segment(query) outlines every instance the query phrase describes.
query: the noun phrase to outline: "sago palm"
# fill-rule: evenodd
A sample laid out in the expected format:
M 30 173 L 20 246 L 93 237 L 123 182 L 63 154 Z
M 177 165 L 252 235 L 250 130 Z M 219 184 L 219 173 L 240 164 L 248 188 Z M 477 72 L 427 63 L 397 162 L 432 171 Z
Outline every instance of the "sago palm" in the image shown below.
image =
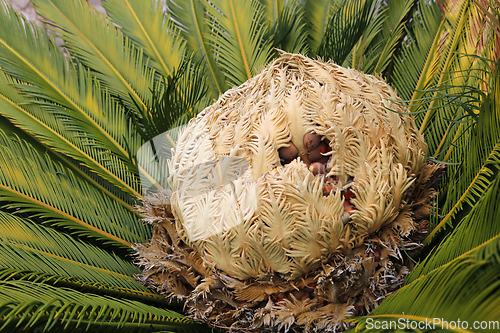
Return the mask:
M 0 201 L 0 327 L 2 331 L 82 331 L 86 330 L 148 332 L 211 330 L 192 317 L 217 325 L 263 330 L 340 330 L 357 323 L 356 330 L 371 331 L 374 320 L 386 323 L 402 320 L 426 321 L 435 318 L 467 322 L 499 319 L 500 203 L 500 72 L 498 61 L 500 33 L 498 1 L 296 1 L 168 0 L 165 9 L 162 1 L 124 0 L 103 0 L 107 15 L 100 14 L 83 0 L 32 0 L 45 25 L 43 30 L 18 15 L 5 0 L 0 1 Z M 180 147 L 212 130 L 211 139 L 219 137 L 221 119 L 209 118 L 218 110 L 245 111 L 245 103 L 255 91 L 273 95 L 272 83 L 283 70 L 283 58 L 311 65 L 314 61 L 291 53 L 298 53 L 375 75 L 363 79 L 388 91 L 396 90 L 401 100 L 387 92 L 381 119 L 409 119 L 407 129 L 394 133 L 403 143 L 413 136 L 421 149 L 408 148 L 408 165 L 417 179 L 425 165 L 447 170 L 440 179 L 433 179 L 411 198 L 437 186 L 437 195 L 427 211 L 408 210 L 405 216 L 418 218 L 417 238 L 411 238 L 397 223 L 384 228 L 395 246 L 388 252 L 371 241 L 380 228 L 363 225 L 363 199 L 370 189 L 354 179 L 353 194 L 348 193 L 349 176 L 338 171 L 332 181 L 315 180 L 303 164 L 309 157 L 277 149 L 302 145 L 286 134 L 272 150 L 256 144 L 253 155 L 269 151 L 272 170 L 265 169 L 266 177 L 280 179 L 268 186 L 288 186 L 283 195 L 273 201 L 272 190 L 263 189 L 254 196 L 258 205 L 275 205 L 275 212 L 268 214 L 270 221 L 285 217 L 294 195 L 290 181 L 327 186 L 325 197 L 332 197 L 331 214 L 341 216 L 342 202 L 352 201 L 354 212 L 344 224 L 356 226 L 344 244 L 332 242 L 331 249 L 286 247 L 254 252 L 255 256 L 282 251 L 282 258 L 270 266 L 235 253 L 222 236 L 207 242 L 183 226 L 185 201 L 179 201 L 179 192 L 188 180 L 182 177 L 182 163 L 200 152 L 201 142 L 190 156 L 190 148 L 178 149 L 167 160 L 159 152 L 166 147 L 154 143 L 161 133 L 180 134 Z M 367 262 L 380 262 L 408 268 L 382 295 L 381 280 L 351 291 L 324 298 L 320 291 L 336 284 L 333 269 L 321 276 L 306 275 L 328 262 L 341 246 Z M 251 140 L 248 122 L 237 120 L 248 135 L 218 141 L 218 154 L 252 161 L 252 155 L 230 155 L 245 139 Z M 329 131 L 305 126 L 303 132 L 327 147 L 334 137 Z M 308 250 L 319 254 L 306 273 L 298 263 L 312 257 Z M 298 231 L 282 229 L 262 237 L 285 238 Z M 175 130 L 206 108 L 204 114 L 191 122 L 186 132 Z M 302 118 L 280 124 L 291 134 Z M 296 313 L 284 313 L 284 306 L 303 305 Z M 397 215 L 397 208 L 386 213 L 382 225 Z M 268 124 L 280 125 L 278 107 Z M 251 237 L 251 230 L 244 225 L 239 238 Z M 402 154 L 404 144 L 399 142 L 393 153 Z M 317 313 L 328 319 L 320 323 L 313 315 Z M 269 289 L 252 289 L 255 281 Z M 317 91 L 328 91 L 317 79 Z M 318 307 L 321 296 L 330 307 Z M 290 277 L 287 282 L 264 279 Z M 306 321 L 300 314 L 312 310 Z M 269 87 L 254 84 L 268 81 Z M 423 218 L 430 213 L 429 224 Z

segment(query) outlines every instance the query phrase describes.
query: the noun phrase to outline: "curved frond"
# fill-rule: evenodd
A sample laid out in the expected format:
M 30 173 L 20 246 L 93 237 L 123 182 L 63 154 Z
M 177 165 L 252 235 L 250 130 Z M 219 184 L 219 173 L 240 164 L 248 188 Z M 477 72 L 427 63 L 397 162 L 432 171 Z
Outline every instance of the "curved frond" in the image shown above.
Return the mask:
M 305 13 L 304 16 L 306 22 L 307 32 L 307 40 L 310 50 L 311 56 L 315 56 L 322 42 L 327 25 L 332 12 L 332 7 L 335 2 L 334 0 L 306 0 L 302 1 Z
M 346 57 L 342 65 L 346 67 L 350 67 L 355 68 L 361 71 L 372 68 L 377 60 L 377 58 L 370 55 L 380 52 L 381 44 L 376 42 L 378 37 L 382 30 L 387 17 L 384 13 L 388 8 L 381 3 L 374 7 L 371 19 L 366 26 L 358 42 L 352 47 L 352 51 Z
M 411 9 L 414 4 L 414 0 L 404 0 L 406 1 L 397 0 L 388 2 L 388 8 L 385 14 L 387 18 L 384 22 L 383 35 L 380 42 L 383 46 L 382 51 L 375 57 L 378 59 L 373 70 L 367 70 L 367 72 L 381 74 L 385 71 L 388 66 L 392 64 L 393 60 L 393 56 L 398 44 L 400 44 L 407 17 Z
M 343 2 L 340 6 L 335 8 L 334 11 L 329 19 L 327 27 L 320 46 L 316 53 L 327 60 L 331 60 L 339 64 L 342 64 L 354 46 L 358 41 L 371 20 L 374 12 L 375 1 L 368 0 L 364 1 L 352 1 Z
M 500 234 L 500 223 L 495 223 L 495 221 L 500 221 L 500 210 L 496 209 L 492 209 L 492 207 L 500 207 L 500 173 L 498 172 L 500 168 L 500 150 L 497 155 L 496 168 L 496 176 L 494 181 L 484 192 L 469 214 L 458 223 L 452 232 L 443 239 L 443 240 L 427 258 L 417 266 L 407 278 L 406 283 L 409 283 L 421 276 L 427 274 L 433 270 L 463 254 L 470 251 Z
M 165 79 L 163 90 L 158 92 L 154 90 L 151 103 L 148 108 L 149 112 L 144 114 L 142 118 L 136 122 L 138 132 L 142 135 L 145 142 L 151 140 L 158 135 L 184 123 L 186 123 L 197 114 L 196 109 L 207 93 L 207 89 L 203 75 L 203 70 L 201 63 L 192 64 L 191 62 L 184 62 L 173 74 Z M 182 91 L 177 88 L 184 87 Z
M 492 177 L 498 170 L 498 165 L 500 162 L 500 142 L 496 144 L 496 145 L 482 168 L 477 173 L 470 183 L 465 180 L 460 182 L 468 186 L 462 193 L 458 200 L 448 199 L 450 203 L 454 203 L 446 215 L 442 218 L 437 226 L 430 232 L 425 241 L 428 241 L 434 237 L 438 231 L 440 231 L 453 222 L 453 218 L 463 209 L 464 205 L 471 207 L 482 197 L 492 182 Z
M 34 272 L 30 269 L 26 270 L 11 268 L 4 268 L 0 267 L 0 281 L 10 281 L 14 280 L 29 281 L 38 283 L 42 283 L 56 287 L 71 288 L 83 292 L 87 292 L 110 296 L 125 299 L 129 299 L 144 302 L 148 304 L 164 304 L 165 300 L 164 296 L 154 293 L 151 291 L 145 291 L 123 288 L 118 288 L 107 285 L 100 282 L 87 282 L 70 276 L 66 277 L 44 273 Z
M 150 229 L 137 222 L 135 215 L 125 209 L 85 183 L 77 179 L 73 174 L 51 160 L 48 156 L 42 157 L 32 147 L 21 141 L 8 138 L 1 132 L 0 139 L 0 200 L 8 203 L 10 207 L 18 208 L 33 215 L 42 217 L 53 223 L 75 230 L 78 234 L 96 238 L 114 245 L 128 248 L 130 243 L 145 242 L 150 238 Z
M 490 241 L 473 250 L 458 257 L 454 260 L 436 269 L 405 286 L 383 301 L 381 305 L 368 316 L 357 319 L 356 332 L 372 332 L 368 323 L 375 321 L 391 321 L 396 323 L 400 320 L 423 321 L 433 322 L 433 318 L 439 318 L 448 322 L 467 321 L 470 329 L 475 321 L 493 321 L 492 332 L 500 329 L 498 320 L 500 313 L 500 235 Z M 444 327 L 438 325 L 429 329 L 422 328 L 419 332 L 431 332 Z
M 184 60 L 186 49 L 184 44 L 173 24 L 168 20 L 162 9 L 163 5 L 160 1 L 128 0 L 107 0 L 102 3 L 104 7 L 114 23 L 122 27 L 123 32 L 139 46 L 143 48 L 145 53 L 151 60 L 151 65 L 164 77 L 171 76 Z
M 419 1 L 417 5 L 417 10 L 413 16 L 411 24 L 406 31 L 407 40 L 403 42 L 400 49 L 400 53 L 395 55 L 394 62 L 394 69 L 388 79 L 398 91 L 398 95 L 404 100 L 416 99 L 419 96 L 413 96 L 414 92 L 425 90 L 432 77 L 432 64 L 435 59 L 439 59 L 439 41 L 441 38 L 441 32 L 443 27 L 442 23 L 441 13 L 436 2 L 426 2 Z M 419 110 L 411 109 L 412 113 Z
M 289 1 L 284 1 L 260 0 L 262 5 L 267 23 L 270 28 L 266 35 L 271 37 L 273 41 L 273 47 L 291 53 L 297 53 L 306 54 L 310 51 L 307 43 L 307 28 L 304 17 L 304 7 L 299 0 Z
M 268 62 L 271 52 L 270 41 L 263 41 L 262 39 L 266 31 L 266 27 L 264 23 L 262 6 L 255 0 L 244 1 L 244 2 L 232 0 L 204 0 L 203 2 L 209 16 L 210 28 L 213 32 L 209 35 L 209 39 L 217 55 L 216 60 L 220 66 L 224 69 L 227 79 L 231 85 L 239 85 L 252 77 Z
M 218 66 L 213 49 L 208 37 L 210 33 L 205 6 L 201 0 L 169 0 L 167 4 L 172 21 L 176 24 L 186 42 L 189 49 L 193 54 L 193 60 L 204 63 L 206 70 L 207 81 L 210 87 L 211 96 L 214 100 L 221 94 L 227 90 L 227 84 L 224 76 Z
M 101 90 L 99 84 L 91 74 L 80 66 L 73 66 L 53 44 L 53 40 L 32 23 L 20 19 L 13 9 L 2 3 L 0 14 L 0 65 L 6 72 L 23 81 L 13 80 L 3 74 L 0 76 L 1 102 L 5 107 L 0 112 L 22 128 L 26 129 L 44 143 L 88 166 L 91 170 L 121 189 L 135 196 L 139 195 L 137 180 L 129 166 L 130 155 L 128 147 L 138 147 L 142 144 L 137 134 L 132 131 L 120 105 L 110 97 L 105 89 Z M 11 85 L 26 93 L 28 96 L 19 94 Z M 27 101 L 40 106 L 27 105 Z
M 444 202 L 440 203 L 441 212 L 444 216 L 425 241 L 429 241 L 439 231 L 452 221 L 457 213 L 470 210 L 483 195 L 494 180 L 494 174 L 498 172 L 500 157 L 500 112 L 499 108 L 500 88 L 500 69 L 497 64 L 496 72 L 492 75 L 490 91 L 482 96 L 475 97 L 472 103 L 476 104 L 479 115 L 472 113 L 472 119 L 468 119 L 464 122 L 454 124 L 458 129 L 459 137 L 453 140 L 453 144 L 450 145 L 450 152 L 449 161 L 454 162 L 460 162 L 455 166 L 450 166 L 446 181 L 454 186 L 448 186 Z
M 117 256 L 91 245 L 75 240 L 69 236 L 46 227 L 37 225 L 32 221 L 20 218 L 10 214 L 0 211 L 0 231 L 2 238 L 0 245 L 0 267 L 46 274 L 66 278 L 74 278 L 89 283 L 99 283 L 118 290 L 128 290 L 132 292 L 148 292 L 147 288 L 135 281 L 133 275 L 140 272 L 132 263 L 125 261 Z
M 36 9 L 44 18 L 50 20 L 52 25 L 57 27 L 56 31 L 66 41 L 65 46 L 70 52 L 72 56 L 77 58 L 88 67 L 95 71 L 97 77 L 103 82 L 112 93 L 118 95 L 128 106 L 133 107 L 135 103 L 146 109 L 145 100 L 150 99 L 150 90 L 153 86 L 154 80 L 154 70 L 147 66 L 147 60 L 144 55 L 142 49 L 137 48 L 128 37 L 124 36 L 121 30 L 116 28 L 108 18 L 95 10 L 84 0 L 69 1 L 61 0 L 33 0 Z
M 464 57 L 463 55 L 472 55 L 486 58 L 494 61 L 498 60 L 498 54 L 492 53 L 495 48 L 496 38 L 483 39 L 483 34 L 492 36 L 492 31 L 488 32 L 488 24 L 482 12 L 469 0 L 462 1 L 449 1 L 445 9 L 446 18 L 445 23 L 446 33 L 440 42 L 445 48 L 433 71 L 437 77 L 434 86 L 450 85 L 458 88 L 450 92 L 460 94 L 460 86 L 481 86 L 480 80 L 477 79 L 475 70 L 481 69 L 481 62 L 473 57 Z M 435 157 L 441 151 L 442 141 L 454 136 L 456 130 L 449 127 L 449 119 L 454 119 L 453 110 L 439 108 L 441 99 L 437 98 L 439 91 L 435 91 L 432 98 L 427 103 L 426 112 L 417 116 L 417 122 L 420 126 L 420 130 L 425 136 L 431 152 Z M 415 92 L 413 98 L 419 101 L 425 92 Z M 465 75 L 457 75 L 458 71 Z M 468 75 L 463 71 L 469 71 Z M 482 76 L 483 80 L 488 76 Z
M 68 330 L 75 332 L 86 332 L 90 330 L 94 332 L 108 332 L 118 330 L 122 332 L 148 332 L 169 331 L 198 332 L 205 327 L 172 311 L 158 308 L 134 301 L 122 300 L 115 298 L 80 292 L 63 288 L 56 288 L 43 284 L 25 281 L 0 281 L 0 330 L 22 329 L 28 331 L 42 332 Z

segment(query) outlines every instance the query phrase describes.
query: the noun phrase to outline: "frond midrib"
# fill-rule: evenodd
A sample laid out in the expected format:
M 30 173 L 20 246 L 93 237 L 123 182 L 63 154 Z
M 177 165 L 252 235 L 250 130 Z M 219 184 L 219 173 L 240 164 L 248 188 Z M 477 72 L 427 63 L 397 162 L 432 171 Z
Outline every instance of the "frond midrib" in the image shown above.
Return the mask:
M 218 93 L 221 94 L 224 92 L 218 80 L 217 79 L 216 71 L 215 71 L 213 62 L 211 61 L 212 59 L 208 59 L 208 57 L 212 57 L 212 56 L 208 51 L 206 48 L 205 42 L 204 42 L 202 33 L 201 28 L 196 18 L 196 14 L 194 10 L 194 5 L 193 1 L 197 1 L 195 0 L 190 0 L 191 6 L 191 10 L 194 20 L 193 20 L 196 26 L 196 34 L 198 37 L 199 43 L 203 53 L 207 59 L 206 63 L 210 71 L 212 77 L 217 89 Z
M 229 0 L 231 11 L 231 18 L 233 22 L 235 29 L 237 39 L 241 55 L 242 55 L 242 59 L 248 79 L 252 77 L 250 68 L 243 44 L 239 27 L 238 23 L 236 19 L 236 15 L 234 9 L 234 5 L 233 0 Z
M 113 241 L 118 243 L 122 246 L 131 247 L 131 243 L 118 237 L 108 233 L 93 226 L 83 221 L 56 208 L 34 198 L 26 195 L 2 184 L 0 184 L 0 189 L 7 192 L 10 192 L 12 195 L 17 196 L 51 211 L 61 216 L 66 219 L 68 219 L 87 229 L 91 230 L 105 238 L 107 238 Z
M 100 167 L 101 172 L 106 174 L 113 179 L 119 184 L 128 190 L 129 192 L 137 197 L 142 196 L 134 189 L 100 163 L 79 148 L 57 132 L 38 119 L 2 94 L 0 94 L 1 98 L 25 115 L 29 117 L 43 127 L 52 134 L 69 146 L 75 151 L 77 152 L 95 165 Z M 109 195 L 115 197 L 114 195 L 99 184 L 92 180 L 93 185 L 98 185 L 98 189 L 105 191 Z M 38 138 L 30 129 L 26 129 L 26 132 L 31 133 L 37 140 L 41 142 L 45 145 L 44 141 Z M 121 200 L 119 202 L 129 210 L 131 210 L 129 205 L 125 203 L 120 199 L 116 197 L 117 200 Z M 80 174 L 84 172 L 77 168 L 72 168 L 77 170 Z M 87 180 L 92 179 L 87 176 Z M 50 143 L 46 145 L 51 146 Z
M 128 152 L 96 122 L 82 109 L 50 80 L 28 61 L 23 57 L 16 51 L 6 44 L 4 40 L 0 38 L 0 44 L 4 47 L 23 63 L 33 71 L 55 91 L 61 96 L 77 111 L 91 124 L 100 131 L 113 146 L 117 148 L 120 152 L 124 156 L 128 158 L 129 156 Z
M 440 222 L 427 236 L 424 240 L 423 239 L 424 244 L 429 242 L 436 233 L 447 223 L 449 219 L 451 219 L 462 204 L 464 200 L 468 197 L 471 188 L 473 188 L 477 180 L 482 176 L 489 171 L 491 171 L 490 166 L 491 166 L 492 156 L 496 155 L 500 149 L 500 143 L 497 143 L 491 152 L 488 158 L 483 165 L 469 185 L 460 198 L 450 210 L 448 213 Z
M 104 54 L 102 54 L 98 48 L 87 38 L 85 34 L 75 26 L 71 20 L 69 20 L 67 16 L 61 11 L 59 9 L 51 0 L 48 0 L 53 7 L 67 22 L 78 34 L 82 38 L 86 41 L 89 46 L 95 51 L 108 66 L 116 76 L 128 90 L 130 94 L 134 97 L 135 101 L 139 103 L 142 106 L 143 110 L 147 110 L 147 107 L 137 93 L 129 84 L 118 71 L 109 61 Z M 125 153 L 128 158 L 128 153 L 124 150 Z

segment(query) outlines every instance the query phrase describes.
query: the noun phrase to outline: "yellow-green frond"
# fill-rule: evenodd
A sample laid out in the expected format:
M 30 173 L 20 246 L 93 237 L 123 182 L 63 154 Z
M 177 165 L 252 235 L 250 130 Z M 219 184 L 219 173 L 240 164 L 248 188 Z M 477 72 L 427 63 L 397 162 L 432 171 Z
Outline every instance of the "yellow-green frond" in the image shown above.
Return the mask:
M 86 1 L 80 0 L 73 1 L 55 0 L 34 0 L 33 2 L 38 12 L 56 26 L 55 31 L 61 35 L 65 42 L 65 46 L 70 52 L 72 56 L 77 58 L 94 71 L 99 79 L 106 84 L 109 90 L 122 98 L 124 102 L 131 107 L 137 104 L 146 109 L 144 101 L 149 99 L 154 82 L 154 70 L 148 66 L 148 59 L 143 55 L 143 50 L 138 48 L 104 15 L 94 10 Z
M 0 137 L 0 201 L 8 202 L 9 207 L 18 208 L 22 211 L 76 231 L 79 234 L 98 239 L 122 247 L 129 247 L 131 243 L 148 241 L 150 235 L 150 230 L 136 221 L 135 215 L 84 182 L 78 179 L 70 172 L 54 162 L 47 156 L 42 156 L 27 144 L 14 138 L 7 137 L 2 133 Z

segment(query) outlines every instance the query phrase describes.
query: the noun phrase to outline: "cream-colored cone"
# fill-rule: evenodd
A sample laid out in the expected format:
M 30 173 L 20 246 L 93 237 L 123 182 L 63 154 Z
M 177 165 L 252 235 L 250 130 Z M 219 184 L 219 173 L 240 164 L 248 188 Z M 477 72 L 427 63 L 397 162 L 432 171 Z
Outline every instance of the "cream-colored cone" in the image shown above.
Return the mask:
M 419 245 L 411 236 L 422 232 L 422 215 L 414 222 L 413 211 L 424 212 L 433 191 L 424 186 L 439 168 L 426 162 L 427 147 L 413 120 L 392 89 L 381 79 L 333 64 L 316 61 L 300 55 L 283 53 L 280 57 L 247 82 L 226 92 L 212 105 L 191 121 L 180 138 L 169 166 L 172 192 L 165 191 L 145 199 L 141 211 L 155 226 L 155 236 L 149 246 L 137 246 L 139 263 L 145 267 L 142 280 L 157 287 L 160 291 L 186 302 L 188 311 L 198 318 L 219 325 L 260 329 L 277 327 L 287 330 L 293 325 L 302 325 L 309 329 L 344 328 L 343 319 L 354 312 L 369 311 L 379 303 L 379 296 L 396 289 L 409 269 L 401 263 L 395 264 L 389 256 L 400 257 L 400 249 Z M 314 151 L 306 147 L 304 136 L 311 132 L 320 137 L 327 151 L 319 155 L 327 170 L 324 175 L 311 173 L 309 167 Z M 280 148 L 296 147 L 298 158 L 284 161 Z M 388 274 L 395 277 L 390 281 L 383 277 Z

